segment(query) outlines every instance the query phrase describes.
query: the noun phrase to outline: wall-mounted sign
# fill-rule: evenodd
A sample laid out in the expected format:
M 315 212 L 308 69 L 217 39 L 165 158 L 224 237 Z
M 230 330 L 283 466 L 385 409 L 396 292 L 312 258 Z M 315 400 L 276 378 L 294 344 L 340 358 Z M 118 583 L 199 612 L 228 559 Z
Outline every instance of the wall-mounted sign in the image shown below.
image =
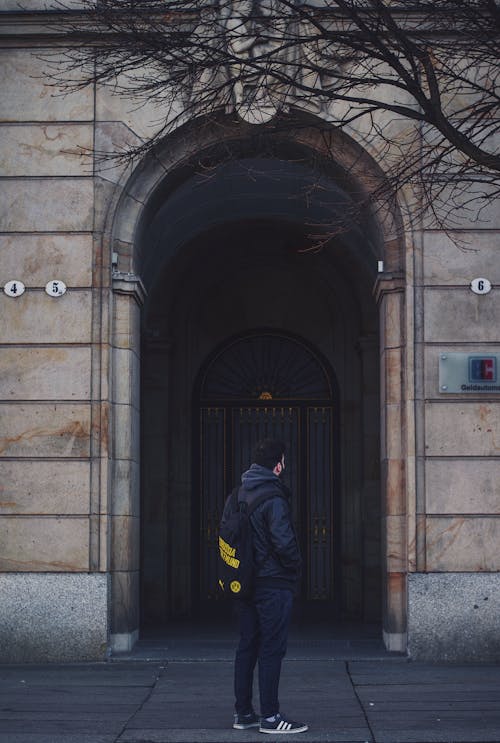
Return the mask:
M 54 297 L 58 297 L 63 295 L 66 291 L 66 286 L 64 282 L 60 280 L 55 279 L 50 281 L 46 285 L 45 290 L 48 295 Z
M 21 281 L 17 280 L 9 280 L 4 286 L 4 293 L 9 296 L 15 298 L 22 295 L 25 290 L 25 285 Z
M 499 378 L 500 366 L 500 354 L 491 354 L 487 352 L 477 352 L 473 354 L 457 353 L 441 353 L 439 359 L 439 392 L 444 393 L 493 393 L 500 392 L 500 382 Z
M 491 290 L 491 283 L 488 279 L 484 278 L 476 278 L 471 281 L 470 287 L 472 291 L 476 294 L 480 294 L 480 295 L 489 293 Z

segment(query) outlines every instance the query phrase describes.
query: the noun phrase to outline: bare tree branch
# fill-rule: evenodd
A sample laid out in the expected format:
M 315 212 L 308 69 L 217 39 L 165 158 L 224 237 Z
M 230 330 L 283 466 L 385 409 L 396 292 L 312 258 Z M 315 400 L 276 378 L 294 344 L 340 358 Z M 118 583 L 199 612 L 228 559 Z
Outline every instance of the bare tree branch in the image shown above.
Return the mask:
M 83 10 L 78 16 L 68 13 L 57 26 L 58 39 L 66 48 L 64 63 L 54 62 L 53 83 L 67 90 L 95 84 L 109 85 L 113 93 L 157 109 L 160 122 L 154 135 L 138 145 L 114 155 L 126 160 L 153 150 L 167 134 L 188 118 L 231 112 L 258 126 L 271 126 L 280 113 L 303 110 L 317 115 L 352 136 L 361 131 L 364 144 L 383 154 L 384 181 L 373 198 L 390 200 L 406 186 L 420 191 L 421 207 L 412 206 L 412 217 L 430 209 L 441 224 L 453 223 L 479 196 L 470 196 L 471 184 L 488 186 L 487 201 L 497 197 L 500 186 L 499 44 L 500 4 L 494 0 L 190 0 L 82 0 Z

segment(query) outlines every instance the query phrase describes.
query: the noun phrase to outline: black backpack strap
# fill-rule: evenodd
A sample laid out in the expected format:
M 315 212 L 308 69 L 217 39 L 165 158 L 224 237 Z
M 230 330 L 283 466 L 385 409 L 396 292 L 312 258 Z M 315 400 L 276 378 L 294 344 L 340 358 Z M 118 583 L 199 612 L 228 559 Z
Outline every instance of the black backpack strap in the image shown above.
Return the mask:
M 265 493 L 261 495 L 254 500 L 249 504 L 245 501 L 239 500 L 239 491 L 238 494 L 238 503 L 240 507 L 244 506 L 244 511 L 245 509 L 249 517 L 253 511 L 264 502 L 271 498 L 276 496 L 280 497 L 278 493 L 271 492 Z

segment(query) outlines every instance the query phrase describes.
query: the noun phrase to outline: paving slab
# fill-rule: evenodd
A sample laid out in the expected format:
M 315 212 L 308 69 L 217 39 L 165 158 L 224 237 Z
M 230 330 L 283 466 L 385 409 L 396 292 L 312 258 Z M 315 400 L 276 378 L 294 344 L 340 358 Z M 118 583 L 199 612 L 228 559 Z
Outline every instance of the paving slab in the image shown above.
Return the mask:
M 0 733 L 0 743 L 116 743 L 116 735 L 102 735 L 94 733 L 84 734 L 63 732 L 62 734 L 41 732 L 33 733 L 12 733 L 14 732 L 4 733 Z
M 227 743 L 262 743 L 263 737 L 257 730 L 232 731 L 232 710 L 233 662 L 213 658 L 205 661 L 131 662 L 50 666 L 0 666 L 0 743 Z M 449 666 L 403 662 L 399 660 L 333 660 L 326 657 L 314 659 L 284 660 L 280 692 L 283 712 L 310 725 L 309 731 L 294 738 L 305 743 L 500 743 L 500 666 Z

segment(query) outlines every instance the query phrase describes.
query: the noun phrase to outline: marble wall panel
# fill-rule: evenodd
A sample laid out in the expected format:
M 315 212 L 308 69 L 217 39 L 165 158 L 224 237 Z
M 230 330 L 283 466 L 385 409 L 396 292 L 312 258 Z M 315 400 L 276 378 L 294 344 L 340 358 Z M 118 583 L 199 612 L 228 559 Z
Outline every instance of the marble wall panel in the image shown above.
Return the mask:
M 0 457 L 70 457 L 75 458 L 88 457 L 90 453 L 90 405 L 78 404 L 27 404 L 1 403 L 0 408 Z
M 462 284 L 468 286 L 473 278 L 480 277 L 488 278 L 492 284 L 500 284 L 500 263 L 497 259 L 498 253 L 498 233 L 478 230 L 474 232 L 462 232 L 456 234 L 457 244 L 447 234 L 440 232 L 424 232 L 423 237 L 424 249 L 423 254 L 424 278 L 426 285 L 453 285 Z
M 381 349 L 392 349 L 401 347 L 401 335 L 403 326 L 404 308 L 404 295 L 398 292 L 385 294 L 382 301 L 384 305 L 380 312 L 380 331 L 381 335 L 380 340 Z
M 61 235 L 10 234 L 12 235 L 0 235 L 0 286 L 13 278 L 20 280 L 28 287 L 43 287 L 54 277 L 63 279 L 67 286 L 87 287 L 92 285 L 92 235 L 71 234 Z
M 140 505 L 140 470 L 139 463 L 129 460 L 121 460 L 115 459 L 113 465 L 114 469 L 113 482 L 113 515 L 139 515 Z
M 68 514 L 85 515 L 89 514 L 90 496 L 90 463 L 85 461 L 63 461 L 51 462 L 45 461 L 5 460 L 0 462 L 0 514 L 64 515 Z
M 66 572 L 86 570 L 89 564 L 89 523 L 87 518 L 19 517 L 1 516 L 0 521 L 0 529 L 2 533 L 2 549 L 0 555 L 0 572 L 38 572 L 57 571 Z
M 87 231 L 93 229 L 93 210 L 94 204 L 93 183 L 91 178 L 34 178 L 25 180 L 14 178 L 0 181 L 0 230 L 7 232 Z
M 91 356 L 91 347 L 68 347 L 55 346 L 39 348 L 5 347 L 0 354 L 0 397 L 6 400 L 86 400 L 90 398 Z
M 7 344 L 39 343 L 42 339 L 44 343 L 79 343 L 88 344 L 91 340 L 92 296 L 90 291 L 72 291 L 70 287 L 64 296 L 56 298 L 50 297 L 43 291 L 27 291 L 21 296 L 14 299 L 0 292 L 0 343 Z
M 446 403 L 427 403 L 425 410 L 425 451 L 428 456 L 482 456 L 489 457 L 498 456 L 500 451 L 500 404 L 496 403 L 468 402 L 457 401 Z
M 498 547 L 500 540 L 500 517 L 469 517 L 465 516 L 441 517 L 427 517 L 426 528 L 426 550 L 427 558 L 426 567 L 429 572 L 488 572 L 500 570 L 500 551 Z
M 468 459 L 456 460 L 442 459 L 432 460 L 428 459 L 425 464 L 426 502 L 426 513 L 431 514 L 500 514 L 500 492 L 499 459 Z
M 384 561 L 386 570 L 390 573 L 398 573 L 405 572 L 407 568 L 406 549 L 406 518 L 403 514 L 402 516 L 387 516 L 382 519 L 382 523 L 385 530 L 385 543 L 386 549 Z
M 138 356 L 134 351 L 127 349 L 113 348 L 113 401 L 122 404 L 130 404 L 139 410 L 140 404 L 140 362 Z
M 113 410 L 114 417 L 113 440 L 113 454 L 115 458 L 122 460 L 128 459 L 139 462 L 139 452 L 140 424 L 139 411 L 131 406 L 119 404 L 115 404 Z
M 40 50 L 26 49 L 9 49 L 5 48 L 0 51 L 0 67 L 2 71 L 0 82 L 0 120 L 7 122 L 40 121 L 44 122 L 63 121 L 93 121 L 93 87 L 63 95 L 49 84 L 49 65 L 57 64 L 58 58 L 54 52 L 50 52 L 50 60 L 42 60 Z
M 385 441 L 387 458 L 392 459 L 401 458 L 402 454 L 402 439 L 401 435 L 402 417 L 402 409 L 400 404 L 392 403 L 385 405 L 385 422 L 386 428 Z
M 494 230 L 499 228 L 498 195 L 494 183 L 478 182 L 474 183 L 468 182 L 465 188 L 458 190 L 451 185 L 445 186 L 440 191 L 440 200 L 442 204 L 453 204 L 453 211 L 452 216 L 456 217 L 461 230 L 469 231 L 481 229 L 488 230 Z M 441 231 L 442 227 L 438 220 L 429 202 L 429 207 L 422 216 L 423 225 L 426 230 Z
M 130 296 L 126 295 L 114 294 L 113 314 L 114 326 L 115 330 L 113 338 L 114 345 L 119 348 L 126 349 L 130 349 L 139 352 L 137 345 L 140 337 L 140 323 L 141 311 L 139 306 Z
M 384 399 L 387 404 L 400 402 L 403 381 L 402 377 L 403 375 L 402 350 L 398 348 L 383 350 L 381 356 L 383 373 L 384 377 Z M 374 420 L 375 423 L 378 427 L 378 421 Z
M 111 553 L 112 557 L 111 564 L 111 570 L 116 571 L 138 571 L 140 563 L 140 522 L 139 518 L 128 516 L 113 516 L 111 520 L 112 540 Z
M 404 514 L 406 510 L 405 485 L 405 465 L 404 460 L 400 458 L 394 459 L 383 459 L 381 470 L 382 468 L 383 481 L 385 485 L 385 497 L 382 503 L 382 512 L 386 515 L 398 516 Z
M 467 342 L 485 342 L 498 343 L 498 319 L 500 315 L 500 292 L 493 291 L 486 295 L 476 295 L 469 289 L 429 289 L 425 291 L 424 300 L 425 306 L 424 329 L 425 341 L 432 342 L 460 343 Z
M 5 176 L 22 176 L 93 175 L 93 159 L 90 155 L 93 143 L 93 128 L 91 124 L 64 125 L 56 124 L 22 125 L 0 125 L 0 172 Z

